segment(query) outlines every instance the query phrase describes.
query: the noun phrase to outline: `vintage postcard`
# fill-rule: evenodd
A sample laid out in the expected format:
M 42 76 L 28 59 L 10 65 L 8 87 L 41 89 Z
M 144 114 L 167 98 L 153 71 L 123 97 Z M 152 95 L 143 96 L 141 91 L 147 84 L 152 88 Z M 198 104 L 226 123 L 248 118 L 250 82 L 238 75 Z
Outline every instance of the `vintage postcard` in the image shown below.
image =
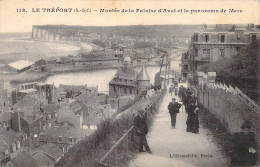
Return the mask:
M 260 118 L 259 95 L 260 19 L 260 0 L 254 0 L 99 0 L 0 0 L 0 166 L 7 167 L 160 167 L 216 167 L 259 166 L 259 122 Z

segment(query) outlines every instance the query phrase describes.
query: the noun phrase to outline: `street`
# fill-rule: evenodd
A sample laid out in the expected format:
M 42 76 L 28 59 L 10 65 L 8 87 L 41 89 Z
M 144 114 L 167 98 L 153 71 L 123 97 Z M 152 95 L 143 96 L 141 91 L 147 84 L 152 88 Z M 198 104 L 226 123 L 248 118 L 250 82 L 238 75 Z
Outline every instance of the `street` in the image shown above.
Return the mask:
M 194 166 L 201 167 L 224 167 L 228 166 L 229 162 L 229 158 L 221 155 L 220 149 L 212 140 L 207 134 L 210 132 L 207 129 L 201 128 L 199 134 L 190 133 L 186 132 L 186 123 L 187 115 L 182 106 L 180 112 L 177 116 L 176 129 L 172 129 L 170 123 L 170 116 L 167 107 L 172 97 L 175 97 L 179 103 L 179 98 L 174 96 L 167 93 L 164 98 L 152 126 L 149 130 L 147 137 L 148 143 L 153 153 L 154 154 L 142 153 L 138 153 L 137 158 L 130 163 L 130 167 L 144 167 L 148 166 L 155 167 L 159 166 L 176 167 L 190 167 Z

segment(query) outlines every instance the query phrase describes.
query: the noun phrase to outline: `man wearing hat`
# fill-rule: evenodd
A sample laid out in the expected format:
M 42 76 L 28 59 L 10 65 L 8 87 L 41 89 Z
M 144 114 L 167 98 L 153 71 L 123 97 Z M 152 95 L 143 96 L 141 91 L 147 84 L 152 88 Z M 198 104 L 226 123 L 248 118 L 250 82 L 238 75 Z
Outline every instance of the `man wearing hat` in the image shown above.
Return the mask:
M 244 121 L 244 122 L 241 127 L 242 131 L 234 134 L 232 141 L 234 145 L 234 148 L 231 154 L 231 164 L 234 165 L 245 165 L 249 166 L 251 165 L 255 165 L 257 160 L 257 154 L 258 154 L 255 149 L 256 147 L 255 134 L 252 132 L 250 132 L 251 124 L 249 121 Z
M 141 109 L 139 110 L 138 111 L 138 115 L 135 117 L 134 122 L 134 126 L 136 131 L 136 135 L 140 137 L 139 150 L 139 152 L 145 152 L 143 149 L 143 145 L 145 148 L 146 152 L 147 152 L 151 154 L 152 154 L 152 153 L 149 147 L 147 142 L 146 135 L 148 132 L 148 128 L 146 123 L 145 110 Z
M 168 108 L 171 118 L 171 124 L 172 128 L 175 128 L 176 122 L 176 118 L 178 112 L 179 114 L 179 110 L 182 105 L 180 103 L 176 102 L 176 99 L 174 98 L 172 98 L 172 102 L 169 103 Z

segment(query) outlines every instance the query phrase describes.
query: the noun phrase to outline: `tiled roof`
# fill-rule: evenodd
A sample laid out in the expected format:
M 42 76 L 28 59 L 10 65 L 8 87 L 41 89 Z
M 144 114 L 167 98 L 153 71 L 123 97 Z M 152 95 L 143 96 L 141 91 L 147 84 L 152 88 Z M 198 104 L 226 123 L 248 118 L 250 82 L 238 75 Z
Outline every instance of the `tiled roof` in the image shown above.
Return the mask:
M 53 112 L 57 112 L 57 110 L 61 107 L 59 105 L 53 104 L 49 104 L 44 106 L 43 105 L 43 109 L 46 114 L 53 113 Z
M 11 158 L 11 163 L 13 167 L 37 167 L 39 166 L 36 160 L 30 155 L 24 151 L 21 151 L 19 154 L 12 159 Z
M 47 136 L 58 137 L 60 136 L 70 138 L 68 137 L 79 138 L 84 137 L 89 135 L 95 131 L 93 130 L 87 129 L 75 128 L 59 127 L 52 127 L 52 128 L 46 131 L 41 133 L 42 134 Z
M 142 69 L 136 79 L 138 81 L 150 81 L 150 78 L 148 74 L 145 69 L 145 68 L 143 64 Z
M 95 112 L 89 115 L 89 116 L 84 119 L 84 124 L 97 125 L 99 125 L 101 122 L 102 121 L 106 118 L 104 117 L 103 117 L 98 114 L 96 114 Z
M 40 150 L 53 157 L 56 159 L 59 159 L 64 153 L 62 151 L 62 149 L 61 149 L 54 144 L 49 143 L 47 144 L 41 145 L 35 149 L 35 152 L 40 151 Z
M 18 108 L 24 108 L 22 107 L 32 108 L 39 100 L 38 98 L 28 95 L 26 95 L 22 100 L 14 105 L 14 109 L 15 107 Z
M 54 166 L 55 162 L 55 161 L 56 160 L 52 159 L 42 151 L 40 151 L 42 150 L 38 151 L 32 154 L 32 157 L 36 160 L 40 167 L 46 166 L 47 167 L 48 165 L 50 166 Z
M 82 102 L 86 105 L 91 105 L 92 104 L 99 103 L 99 98 L 95 96 L 91 95 L 86 92 L 82 93 L 79 97 L 78 95 L 77 99 Z
M 11 144 L 15 143 L 20 140 L 20 136 L 17 134 L 12 130 L 7 130 L 9 131 L 3 131 L 0 135 L 0 142 L 3 141 L 9 145 L 13 145 Z
M 69 115 L 74 114 L 73 110 L 71 109 L 69 105 L 62 105 L 60 109 L 59 107 L 57 114 L 58 116 L 61 115 Z
M 122 68 L 120 68 L 120 70 L 119 68 L 117 72 L 114 77 L 114 78 L 125 79 L 131 80 L 135 81 L 136 79 L 137 73 L 134 69 L 130 68 L 129 68 L 127 72 L 124 72 Z
M 25 119 L 24 120 L 29 124 L 31 124 L 31 123 L 44 117 L 45 116 L 38 114 L 36 112 L 34 117 L 33 114 L 29 114 L 21 117 Z
M 8 147 L 6 143 L 4 143 L 1 139 L 0 144 L 0 153 L 5 153 L 6 150 L 8 150 Z M 1 156 L 0 158 L 2 158 Z
M 7 121 L 11 120 L 11 117 L 12 113 L 10 112 L 4 112 L 0 114 L 0 122 Z

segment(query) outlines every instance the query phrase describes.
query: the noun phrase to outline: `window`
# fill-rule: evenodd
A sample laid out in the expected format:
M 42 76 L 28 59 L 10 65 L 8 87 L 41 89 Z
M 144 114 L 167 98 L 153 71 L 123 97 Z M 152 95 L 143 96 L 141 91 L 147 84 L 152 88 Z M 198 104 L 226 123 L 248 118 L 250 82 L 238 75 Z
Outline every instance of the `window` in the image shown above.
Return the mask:
M 203 58 L 210 59 L 210 49 L 203 49 Z
M 69 142 L 73 143 L 71 142 L 73 142 L 73 138 L 71 137 L 69 137 Z
M 205 36 L 205 42 L 208 43 L 209 41 L 209 35 L 207 33 Z
M 127 89 L 125 87 L 124 89 L 125 95 L 127 93 Z
M 240 47 L 236 47 L 236 53 L 239 54 L 241 50 L 241 48 Z
M 132 89 L 130 89 L 130 94 L 132 94 Z
M 221 35 L 220 37 L 220 41 L 221 43 L 225 43 L 225 35 Z
M 254 42 L 256 41 L 256 34 L 252 34 L 252 38 L 251 36 L 252 42 Z
M 237 40 L 240 40 L 241 36 L 240 32 L 238 32 L 237 35 Z
M 62 141 L 62 136 L 59 136 L 58 139 L 60 141 Z
M 188 65 L 184 65 L 184 69 L 187 70 L 188 70 Z
M 224 58 L 224 49 L 220 49 L 220 58 Z
M 199 56 L 198 55 L 198 49 L 195 49 L 195 57 Z

